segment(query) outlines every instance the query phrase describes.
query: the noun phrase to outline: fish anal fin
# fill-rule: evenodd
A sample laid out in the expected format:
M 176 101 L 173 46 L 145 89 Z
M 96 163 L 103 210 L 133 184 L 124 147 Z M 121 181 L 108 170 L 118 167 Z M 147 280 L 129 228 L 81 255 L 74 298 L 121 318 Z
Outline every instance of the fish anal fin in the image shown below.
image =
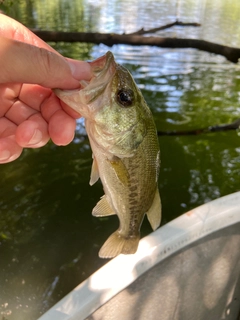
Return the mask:
M 152 205 L 151 206 L 147 213 L 147 216 L 153 230 L 155 230 L 159 227 L 161 220 L 161 201 L 158 189 L 156 189 L 156 190 Z
M 106 196 L 104 195 L 94 208 L 93 207 L 92 215 L 97 217 L 101 217 L 105 216 L 114 215 L 115 213 L 111 207 L 108 201 L 107 200 Z
M 125 186 L 127 186 L 129 179 L 130 176 L 129 175 L 128 171 L 126 167 L 120 158 L 115 157 L 111 160 L 108 160 L 109 163 L 111 167 L 114 171 L 119 181 Z
M 97 162 L 95 158 L 93 156 L 93 161 L 91 170 L 90 181 L 89 183 L 91 186 L 96 183 L 99 178 L 99 174 Z
M 112 258 L 120 254 L 133 254 L 137 251 L 138 245 L 140 239 L 140 235 L 139 234 L 134 237 L 125 238 L 118 232 L 120 231 L 116 231 L 108 238 L 102 247 L 99 252 L 99 257 L 102 258 Z

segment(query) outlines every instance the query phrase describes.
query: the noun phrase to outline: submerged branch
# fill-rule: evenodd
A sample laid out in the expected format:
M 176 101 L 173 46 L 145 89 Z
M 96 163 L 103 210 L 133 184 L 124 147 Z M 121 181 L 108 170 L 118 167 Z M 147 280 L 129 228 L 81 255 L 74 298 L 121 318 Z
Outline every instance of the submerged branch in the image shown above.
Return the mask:
M 218 44 L 203 40 L 187 38 L 177 38 L 161 37 L 149 36 L 147 37 L 139 35 L 106 33 L 93 33 L 73 32 L 51 31 L 47 31 L 35 30 L 34 33 L 45 41 L 52 42 L 82 42 L 99 44 L 101 43 L 111 47 L 115 44 L 127 44 L 137 46 L 142 45 L 146 45 L 171 48 L 193 48 L 224 56 L 227 59 L 232 62 L 237 63 L 240 56 L 240 49 L 238 48 L 226 46 Z
M 206 128 L 200 129 L 191 130 L 181 131 L 158 131 L 158 136 L 162 136 L 164 135 L 171 136 L 190 135 L 196 135 L 222 131 L 235 130 L 239 129 L 240 125 L 240 119 L 237 119 L 237 120 L 229 124 L 218 125 L 212 126 Z

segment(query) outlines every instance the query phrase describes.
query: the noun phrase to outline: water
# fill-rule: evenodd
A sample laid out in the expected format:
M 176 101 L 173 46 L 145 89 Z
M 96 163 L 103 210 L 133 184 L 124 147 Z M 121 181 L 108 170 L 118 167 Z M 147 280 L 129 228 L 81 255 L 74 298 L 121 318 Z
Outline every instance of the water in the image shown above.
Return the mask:
M 91 152 L 81 119 L 78 126 L 74 142 L 66 147 L 58 147 L 50 143 L 43 148 L 35 150 L 25 150 L 20 159 L 12 163 L 0 166 L 1 185 L 0 212 L 0 314 L 4 320 L 34 320 L 82 281 L 106 262 L 98 258 L 98 251 L 105 240 L 118 227 L 118 220 L 115 216 L 99 219 L 91 216 L 91 210 L 103 193 L 100 181 L 92 187 L 88 185 L 91 167 Z M 130 70 L 143 93 L 153 113 L 159 131 L 165 131 L 198 129 L 217 124 L 230 123 L 239 117 L 240 83 L 239 65 L 232 64 L 222 57 L 190 49 L 165 49 L 145 46 L 137 47 L 118 45 L 109 48 L 103 45 L 58 43 L 53 45 L 58 51 L 67 56 L 79 59 L 95 59 L 108 50 L 113 52 L 118 62 L 124 65 Z M 74 0 L 70 2 L 62 0 L 35 0 L 33 1 L 19 1 L 8 9 L 8 13 L 29 27 L 45 30 L 119 32 L 133 32 L 143 27 L 147 29 L 171 22 L 177 18 L 182 21 L 201 22 L 203 27 L 175 27 L 158 33 L 163 36 L 171 36 L 200 38 L 228 45 L 240 47 L 239 29 L 240 1 L 146 1 L 134 0 L 110 1 Z M 238 131 L 229 131 L 191 136 L 160 136 L 161 158 L 161 169 L 159 183 L 163 206 L 163 224 L 198 205 L 219 197 L 239 190 L 240 148 Z M 146 219 L 142 227 L 142 236 L 150 233 L 151 229 Z

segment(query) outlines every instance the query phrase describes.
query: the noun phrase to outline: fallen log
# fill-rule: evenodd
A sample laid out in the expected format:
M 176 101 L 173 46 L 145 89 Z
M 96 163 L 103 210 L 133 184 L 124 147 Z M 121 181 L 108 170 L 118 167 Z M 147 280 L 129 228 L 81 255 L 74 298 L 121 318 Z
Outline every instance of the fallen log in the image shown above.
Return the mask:
M 207 41 L 199 39 L 183 38 L 157 37 L 159 36 L 145 36 L 133 34 L 123 34 L 107 33 L 75 32 L 49 31 L 36 30 L 32 30 L 35 34 L 45 41 L 50 42 L 80 42 L 100 44 L 101 43 L 106 45 L 110 47 L 116 44 L 125 44 L 137 46 L 144 45 L 161 47 L 168 48 L 192 48 L 224 56 L 228 60 L 234 63 L 237 63 L 240 56 L 240 48 L 231 47 Z

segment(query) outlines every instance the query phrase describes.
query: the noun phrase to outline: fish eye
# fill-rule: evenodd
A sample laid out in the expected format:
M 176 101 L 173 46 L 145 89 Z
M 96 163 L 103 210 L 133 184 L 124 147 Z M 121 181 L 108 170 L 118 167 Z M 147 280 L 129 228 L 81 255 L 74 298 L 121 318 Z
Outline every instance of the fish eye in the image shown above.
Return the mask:
M 120 105 L 124 107 L 128 107 L 132 106 L 134 99 L 134 95 L 132 90 L 128 89 L 122 89 L 117 92 L 117 101 Z

